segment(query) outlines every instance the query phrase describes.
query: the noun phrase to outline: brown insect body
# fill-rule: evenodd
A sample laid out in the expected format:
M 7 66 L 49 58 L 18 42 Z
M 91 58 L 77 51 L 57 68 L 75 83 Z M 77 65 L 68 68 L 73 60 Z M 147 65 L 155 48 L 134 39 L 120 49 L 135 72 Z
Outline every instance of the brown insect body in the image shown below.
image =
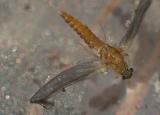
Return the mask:
M 109 67 L 113 69 L 118 73 L 120 74 L 125 78 L 130 78 L 133 70 L 132 70 L 129 72 L 128 66 L 125 61 L 124 58 L 123 53 L 118 49 L 105 43 L 96 36 L 88 27 L 83 24 L 78 20 L 64 11 L 60 11 L 59 14 L 63 17 L 66 22 L 67 23 L 75 30 L 86 43 L 90 48 L 95 50 L 97 55 L 105 65 L 107 67 Z
M 85 41 L 90 48 L 93 49 L 93 48 L 98 51 L 99 49 L 100 48 L 104 46 L 105 45 L 104 42 L 103 42 L 99 39 L 97 39 L 97 38 L 88 27 L 82 24 L 79 20 L 75 19 L 75 18 L 64 11 L 62 11 L 58 13 L 64 18 L 64 19 L 77 33 L 78 34 L 79 34 L 81 38 Z
M 123 53 L 122 52 L 119 48 L 113 47 L 105 43 L 95 36 L 90 29 L 72 16 L 68 14 L 64 11 L 61 11 L 60 14 L 65 20 L 81 37 L 88 45 L 90 48 L 95 50 L 98 57 L 100 58 L 101 62 L 97 61 L 97 60 L 85 62 L 74 66 L 65 70 L 65 71 L 60 72 L 60 73 L 45 84 L 31 97 L 30 101 L 31 103 L 35 103 L 43 105 L 45 107 L 47 107 L 54 104 L 48 100 L 52 93 L 54 93 L 59 90 L 61 90 L 66 87 L 74 83 L 84 79 L 96 71 L 105 66 L 105 67 L 109 67 L 113 69 L 118 73 L 121 74 L 123 79 L 127 79 L 131 77 L 132 75 L 133 70 L 132 68 L 128 69 L 128 66 L 124 59 Z M 151 4 L 152 0 L 140 0 L 140 2 L 136 10 L 135 11 L 135 16 L 130 26 L 120 43 L 120 47 L 127 45 L 129 41 L 133 39 L 137 32 L 140 26 L 140 25 L 145 13 Z M 104 65 L 103 67 L 101 63 L 102 61 L 103 65 Z

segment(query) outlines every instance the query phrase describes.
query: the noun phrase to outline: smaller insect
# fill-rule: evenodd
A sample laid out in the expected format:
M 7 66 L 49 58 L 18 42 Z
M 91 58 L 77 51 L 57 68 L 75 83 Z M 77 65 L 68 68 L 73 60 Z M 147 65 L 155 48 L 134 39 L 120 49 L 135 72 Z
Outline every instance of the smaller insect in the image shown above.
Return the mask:
M 133 71 L 133 69 L 128 67 L 128 66 L 124 58 L 123 52 L 122 52 L 121 48 L 117 48 L 110 45 L 104 42 L 97 37 L 88 27 L 83 24 L 78 20 L 64 11 L 60 11 L 59 13 L 64 19 L 80 36 L 91 49 L 95 51 L 96 54 L 100 61 L 90 61 L 79 64 L 72 67 L 60 73 L 43 86 L 31 97 L 30 102 L 33 103 L 37 103 L 43 105 L 44 107 L 51 104 L 52 106 L 52 103 L 46 100 L 52 95 L 50 94 L 54 93 L 59 90 L 63 90 L 66 87 L 74 83 L 86 78 L 89 75 L 98 70 L 102 68 L 110 68 L 122 76 L 122 79 L 127 79 L 131 78 Z M 133 20 L 127 32 L 120 43 L 120 47 L 125 46 L 129 41 L 133 39 L 136 34 L 138 30 L 145 13 L 149 7 L 152 1 L 153 0 L 141 0 L 136 10 L 134 19 Z

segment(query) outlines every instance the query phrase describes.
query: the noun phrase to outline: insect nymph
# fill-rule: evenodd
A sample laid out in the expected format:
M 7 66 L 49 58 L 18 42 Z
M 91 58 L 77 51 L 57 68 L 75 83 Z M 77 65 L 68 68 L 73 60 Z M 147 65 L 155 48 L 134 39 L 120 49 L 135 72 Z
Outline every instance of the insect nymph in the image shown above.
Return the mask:
M 117 48 L 110 45 L 104 42 L 97 37 L 88 27 L 83 24 L 78 20 L 66 12 L 64 11 L 60 11 L 59 13 L 64 19 L 74 30 L 76 32 L 80 35 L 80 39 L 81 37 L 89 47 L 95 51 L 97 56 L 99 59 L 99 61 L 90 61 L 79 64 L 72 67 L 61 72 L 43 86 L 31 97 L 30 102 L 40 104 L 44 106 L 52 104 L 52 103 L 47 100 L 51 95 L 51 94 L 57 92 L 55 91 L 61 90 L 66 87 L 74 83 L 83 79 L 87 76 L 99 69 L 103 67 L 112 69 L 117 73 L 122 76 L 122 79 L 127 79 L 131 78 L 133 73 L 133 69 L 128 67 L 128 65 L 125 60 L 121 48 Z M 136 10 L 135 11 L 135 15 L 133 20 L 130 26 L 120 43 L 120 46 L 124 46 L 129 43 L 128 42 L 134 38 L 138 30 L 145 13 L 149 7 L 152 1 L 153 0 L 141 0 Z

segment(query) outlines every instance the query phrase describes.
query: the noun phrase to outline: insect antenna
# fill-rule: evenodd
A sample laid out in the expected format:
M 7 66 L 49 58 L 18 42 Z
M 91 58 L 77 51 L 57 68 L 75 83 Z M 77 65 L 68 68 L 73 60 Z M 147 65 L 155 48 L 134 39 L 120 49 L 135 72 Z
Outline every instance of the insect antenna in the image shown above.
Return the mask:
M 106 43 L 107 39 L 104 28 L 99 22 L 98 24 L 100 28 L 103 33 L 104 40 Z

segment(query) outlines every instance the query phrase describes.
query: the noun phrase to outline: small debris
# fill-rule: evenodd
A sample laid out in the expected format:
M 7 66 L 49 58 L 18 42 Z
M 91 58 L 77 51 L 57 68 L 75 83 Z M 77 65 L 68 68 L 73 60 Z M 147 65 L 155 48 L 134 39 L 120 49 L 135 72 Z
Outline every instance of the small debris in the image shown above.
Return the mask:
M 9 94 L 8 96 L 7 94 L 5 97 L 6 100 L 9 100 L 10 98 Z
M 21 58 L 16 58 L 16 64 L 21 64 L 22 61 Z
M 24 10 L 27 11 L 28 11 L 32 8 L 31 7 L 29 4 L 25 4 L 24 6 Z
M 12 50 L 13 53 L 17 51 L 17 47 L 14 47 Z
M 127 28 L 130 26 L 131 22 L 131 20 L 126 20 L 125 25 L 126 29 Z

